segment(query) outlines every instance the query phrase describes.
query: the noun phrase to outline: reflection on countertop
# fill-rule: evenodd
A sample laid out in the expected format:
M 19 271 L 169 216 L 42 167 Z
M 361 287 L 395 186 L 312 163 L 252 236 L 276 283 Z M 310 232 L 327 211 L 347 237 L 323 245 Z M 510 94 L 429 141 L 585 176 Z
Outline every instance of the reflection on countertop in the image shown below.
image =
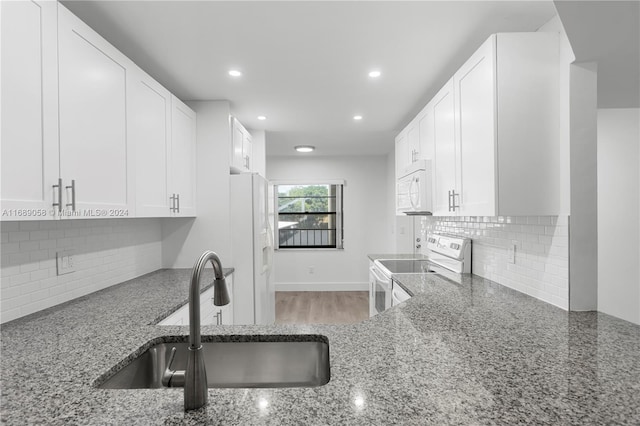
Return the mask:
M 208 326 L 202 328 L 203 335 L 226 334 L 319 334 L 327 336 L 330 344 L 331 380 L 325 386 L 310 388 L 248 389 L 209 389 L 209 405 L 190 413 L 183 412 L 182 389 L 119 390 L 99 389 L 92 386 L 95 379 L 150 340 L 163 335 L 187 335 L 189 328 L 150 326 L 185 298 L 190 270 L 161 270 L 2 326 L 2 373 L 1 420 L 6 424 L 211 424 L 234 425 L 261 424 L 303 424 L 307 425 L 370 424 L 635 424 L 640 424 L 640 327 L 601 313 L 570 313 L 471 274 L 464 276 L 461 284 L 428 274 L 404 274 L 400 282 L 414 293 L 415 297 L 357 325 Z

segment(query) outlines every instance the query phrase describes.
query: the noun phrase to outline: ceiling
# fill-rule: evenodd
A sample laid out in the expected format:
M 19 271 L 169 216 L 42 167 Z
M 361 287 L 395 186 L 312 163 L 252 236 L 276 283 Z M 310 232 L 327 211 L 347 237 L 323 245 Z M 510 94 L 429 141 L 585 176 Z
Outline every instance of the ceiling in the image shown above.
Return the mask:
M 293 145 L 308 144 L 317 146 L 316 155 L 380 155 L 391 151 L 395 136 L 491 33 L 513 31 L 535 31 L 556 14 L 553 1 L 532 1 L 279 1 L 232 1 L 62 1 L 67 7 L 182 100 L 230 100 L 232 113 L 248 128 L 267 131 L 267 155 L 294 155 Z M 231 78 L 227 71 L 233 68 L 244 72 L 240 78 Z M 367 76 L 374 68 L 383 74 L 375 80 Z M 352 119 L 355 114 L 364 116 L 359 122 Z M 267 120 L 257 121 L 257 115 L 265 115 Z

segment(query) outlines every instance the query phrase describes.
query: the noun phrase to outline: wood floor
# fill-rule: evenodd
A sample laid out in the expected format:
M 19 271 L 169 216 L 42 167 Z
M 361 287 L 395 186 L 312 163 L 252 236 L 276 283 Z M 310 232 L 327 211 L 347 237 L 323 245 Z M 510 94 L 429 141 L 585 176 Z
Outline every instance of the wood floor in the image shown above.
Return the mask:
M 365 291 L 312 292 L 276 292 L 276 324 L 347 324 L 361 322 L 369 317 L 369 294 Z

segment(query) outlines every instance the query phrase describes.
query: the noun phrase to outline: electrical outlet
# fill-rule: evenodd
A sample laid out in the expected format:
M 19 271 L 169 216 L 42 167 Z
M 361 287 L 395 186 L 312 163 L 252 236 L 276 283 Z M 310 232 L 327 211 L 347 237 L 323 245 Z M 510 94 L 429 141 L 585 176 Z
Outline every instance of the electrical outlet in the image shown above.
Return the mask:
M 74 254 L 74 250 L 63 250 L 65 251 L 60 251 L 56 253 L 57 275 L 61 275 L 70 273 L 75 272 Z
M 508 248 L 508 262 L 512 264 L 514 264 L 516 263 L 515 254 L 516 250 L 516 246 L 517 245 L 513 244 Z

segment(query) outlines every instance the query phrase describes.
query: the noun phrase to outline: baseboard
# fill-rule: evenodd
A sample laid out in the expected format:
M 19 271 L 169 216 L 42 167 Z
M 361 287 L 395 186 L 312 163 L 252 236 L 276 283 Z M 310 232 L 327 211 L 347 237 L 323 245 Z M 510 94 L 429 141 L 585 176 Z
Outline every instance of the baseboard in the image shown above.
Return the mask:
M 284 292 L 287 291 L 369 291 L 369 284 L 366 282 L 350 282 L 338 283 L 334 282 L 322 283 L 315 282 L 317 283 L 275 283 L 275 290 Z

